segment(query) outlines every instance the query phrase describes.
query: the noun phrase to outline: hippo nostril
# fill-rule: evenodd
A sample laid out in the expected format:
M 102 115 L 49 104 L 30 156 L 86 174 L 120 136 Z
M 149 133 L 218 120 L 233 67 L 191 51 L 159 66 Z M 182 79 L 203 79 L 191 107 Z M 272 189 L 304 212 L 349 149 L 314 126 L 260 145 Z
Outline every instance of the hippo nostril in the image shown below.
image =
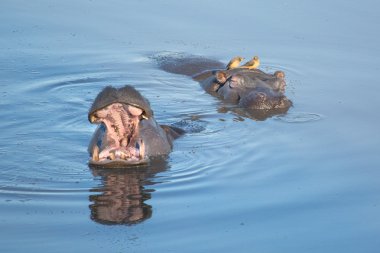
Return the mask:
M 260 100 L 264 100 L 266 98 L 266 94 L 262 92 L 259 92 L 256 94 L 256 98 Z

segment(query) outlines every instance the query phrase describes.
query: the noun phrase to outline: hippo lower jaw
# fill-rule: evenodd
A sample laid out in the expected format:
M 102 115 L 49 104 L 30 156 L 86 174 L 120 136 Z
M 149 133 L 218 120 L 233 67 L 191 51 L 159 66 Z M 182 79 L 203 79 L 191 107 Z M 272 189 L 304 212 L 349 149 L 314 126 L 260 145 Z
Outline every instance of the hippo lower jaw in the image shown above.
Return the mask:
M 149 160 L 145 153 L 145 144 L 143 140 L 139 135 L 139 125 L 142 118 L 142 110 L 139 108 L 131 105 L 119 103 L 114 103 L 94 112 L 90 116 L 90 121 L 93 123 L 103 124 L 101 127 L 105 128 L 101 140 L 93 146 L 91 158 L 89 162 L 92 165 L 115 166 L 135 165 L 147 163 Z
M 99 149 L 96 145 L 92 153 L 92 156 L 89 161 L 89 164 L 102 166 L 113 167 L 136 165 L 145 164 L 149 162 L 149 158 L 146 156 L 144 156 L 145 148 L 141 144 L 139 147 L 136 142 L 136 148 L 131 152 L 123 148 L 119 148 L 109 147 L 107 149 L 103 150 L 99 153 Z

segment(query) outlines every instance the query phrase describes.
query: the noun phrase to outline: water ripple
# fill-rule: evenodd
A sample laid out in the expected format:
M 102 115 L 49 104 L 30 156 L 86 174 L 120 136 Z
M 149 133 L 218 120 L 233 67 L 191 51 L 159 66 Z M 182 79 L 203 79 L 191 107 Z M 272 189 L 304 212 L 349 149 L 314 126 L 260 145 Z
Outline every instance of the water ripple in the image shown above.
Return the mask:
M 79 193 L 83 193 L 87 194 L 88 192 L 88 188 L 79 188 L 81 187 L 71 188 L 67 187 L 63 188 L 32 188 L 11 186 L 8 186 L 4 187 L 0 187 L 0 194 L 8 194 L 13 195 L 11 194 L 24 195 L 63 195 Z
M 291 112 L 284 115 L 279 115 L 274 117 L 274 119 L 280 121 L 288 123 L 306 123 L 311 122 L 318 121 L 324 118 L 322 115 L 316 113 L 300 112 Z
M 0 176 L 0 195 L 8 199 L 33 199 L 37 197 L 82 196 L 94 191 L 94 196 L 107 196 L 108 189 L 114 192 L 116 199 L 134 197 L 141 187 L 141 195 L 148 194 L 156 189 L 160 189 L 160 194 L 193 198 L 210 191 L 229 191 L 228 187 L 220 189 L 217 185 L 252 177 L 253 174 L 259 178 L 264 178 L 271 174 L 261 168 L 260 163 L 278 151 L 268 137 L 276 133 L 276 121 L 291 122 L 306 122 L 307 116 L 290 114 L 276 117 L 271 121 L 257 122 L 241 116 L 229 110 L 220 110 L 221 102 L 203 91 L 198 83 L 185 76 L 170 74 L 156 69 L 133 66 L 136 64 L 150 64 L 144 59 L 132 62 L 131 69 L 126 71 L 128 64 L 122 64 L 106 69 L 97 64 L 77 70 L 75 66 L 62 66 L 62 70 L 56 66 L 51 69 L 49 74 L 45 69 L 36 70 L 41 74 L 35 75 L 18 89 L 19 96 L 16 101 L 4 105 L 4 123 L 1 129 L 5 134 L 2 143 L 8 143 L 6 148 L 0 144 L 0 154 L 9 157 L 17 157 L 6 162 Z M 95 127 L 87 122 L 87 111 L 99 91 L 107 84 L 119 86 L 130 82 L 146 97 L 150 100 L 157 121 L 161 124 L 167 124 L 182 128 L 187 132 L 184 136 L 175 141 L 173 150 L 166 162 L 160 165 L 152 163 L 150 167 L 140 171 L 104 171 L 97 173 L 87 167 L 88 155 L 86 148 Z M 288 72 L 294 70 L 275 65 L 267 67 Z

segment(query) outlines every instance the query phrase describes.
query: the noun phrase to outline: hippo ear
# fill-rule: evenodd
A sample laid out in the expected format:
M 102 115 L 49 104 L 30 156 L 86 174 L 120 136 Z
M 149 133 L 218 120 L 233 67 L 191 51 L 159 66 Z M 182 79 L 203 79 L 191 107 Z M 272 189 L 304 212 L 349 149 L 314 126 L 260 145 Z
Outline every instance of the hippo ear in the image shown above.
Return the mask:
M 224 71 L 218 71 L 215 76 L 218 83 L 223 84 L 227 81 L 227 73 Z
M 285 73 L 282 71 L 276 71 L 274 74 L 275 77 L 280 79 L 284 79 L 285 77 Z

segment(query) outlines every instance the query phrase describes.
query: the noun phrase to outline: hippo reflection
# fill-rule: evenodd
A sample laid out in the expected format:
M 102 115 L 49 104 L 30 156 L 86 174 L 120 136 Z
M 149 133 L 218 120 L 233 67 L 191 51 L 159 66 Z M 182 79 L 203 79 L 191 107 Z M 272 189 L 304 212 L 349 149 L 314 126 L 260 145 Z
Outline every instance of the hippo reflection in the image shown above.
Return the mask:
M 150 165 L 126 169 L 114 169 L 102 168 L 90 165 L 94 176 L 100 176 L 103 185 L 95 188 L 90 191 L 94 194 L 89 197 L 92 204 L 89 206 L 91 211 L 91 219 L 99 223 L 109 225 L 115 225 L 120 224 L 131 225 L 143 222 L 152 216 L 152 207 L 144 202 L 150 199 L 153 189 L 146 189 L 145 186 L 151 186 L 157 183 L 150 180 L 154 175 L 167 169 L 167 163 L 163 156 L 160 158 L 153 158 Z
M 88 114 L 88 118 L 91 123 L 100 124 L 93 136 L 88 148 L 91 158 L 89 164 L 107 167 L 119 167 L 144 164 L 148 162 L 150 157 L 168 154 L 171 150 L 173 140 L 184 133 L 181 129 L 163 125 L 158 125 L 153 116 L 153 112 L 147 99 L 142 96 L 137 90 L 128 85 L 121 88 L 107 87 L 98 94 Z
M 284 71 L 277 71 L 272 74 L 266 73 L 256 68 L 234 67 L 236 68 L 225 69 L 225 65 L 221 62 L 201 57 L 194 56 L 172 55 L 155 56 L 160 68 L 168 72 L 172 73 L 188 75 L 200 83 L 203 88 L 210 94 L 220 98 L 224 101 L 235 106 L 230 109 L 241 115 L 250 117 L 261 120 L 276 114 L 286 113 L 293 103 L 285 95 L 286 84 Z

